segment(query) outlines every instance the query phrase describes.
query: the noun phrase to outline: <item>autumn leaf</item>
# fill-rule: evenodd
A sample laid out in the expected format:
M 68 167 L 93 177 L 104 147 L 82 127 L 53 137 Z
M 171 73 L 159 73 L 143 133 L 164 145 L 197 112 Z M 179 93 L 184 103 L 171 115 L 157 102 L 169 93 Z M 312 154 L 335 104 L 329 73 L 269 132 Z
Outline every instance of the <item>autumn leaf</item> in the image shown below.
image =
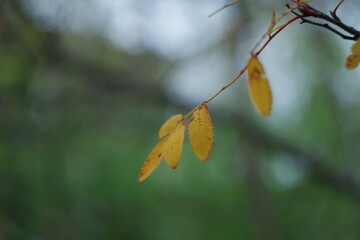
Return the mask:
M 352 46 L 351 50 L 352 54 L 348 56 L 346 60 L 345 67 L 350 70 L 353 69 L 354 69 L 359 65 L 360 59 L 360 37 Z
M 144 162 L 140 171 L 139 178 L 138 176 L 137 182 L 139 183 L 143 181 L 150 176 L 151 173 L 157 168 L 161 161 L 163 156 L 163 148 L 164 144 L 167 140 L 168 137 L 166 137 L 161 140 L 160 141 L 152 150 L 145 161 Z
M 174 169 L 176 169 L 179 160 L 182 152 L 183 146 L 184 135 L 186 122 L 184 121 L 177 123 L 181 120 L 182 116 L 181 114 L 173 116 L 168 120 L 164 123 L 159 132 L 159 138 L 162 138 L 158 144 L 154 147 L 143 164 L 137 181 L 139 183 L 143 181 L 150 176 L 153 171 L 157 168 L 161 161 L 163 157 L 164 157 L 168 165 Z M 167 137 L 166 135 L 170 132 L 170 133 Z
M 251 55 L 251 56 L 248 62 L 247 75 L 248 89 L 252 102 L 254 106 L 258 112 L 265 116 L 269 116 L 271 112 L 272 102 L 272 95 L 269 83 L 265 76 L 265 72 L 263 67 L 255 55 Z
M 175 170 L 176 169 L 183 149 L 183 145 L 186 122 L 184 121 L 180 121 L 176 126 L 169 134 L 165 143 L 163 147 L 164 158 L 168 165 Z
M 225 5 L 221 8 L 217 10 L 208 16 L 211 17 L 221 11 L 228 7 L 229 7 L 241 1 L 242 0 L 236 0 L 234 1 L 229 3 Z
M 189 138 L 191 147 L 194 153 L 199 159 L 200 161 L 205 162 L 208 158 L 211 152 L 213 146 L 214 140 L 214 136 L 212 122 L 208 109 L 207 104 L 203 103 L 193 114 L 190 120 L 189 127 Z
M 276 10 L 272 9 L 272 15 L 270 24 L 266 33 L 266 35 L 270 36 L 274 28 L 276 23 L 276 18 L 275 11 Z
M 160 140 L 163 136 L 165 136 L 166 135 L 174 129 L 178 123 L 182 118 L 182 115 L 180 114 L 176 114 L 178 115 L 174 115 L 167 120 L 161 127 L 158 134 Z

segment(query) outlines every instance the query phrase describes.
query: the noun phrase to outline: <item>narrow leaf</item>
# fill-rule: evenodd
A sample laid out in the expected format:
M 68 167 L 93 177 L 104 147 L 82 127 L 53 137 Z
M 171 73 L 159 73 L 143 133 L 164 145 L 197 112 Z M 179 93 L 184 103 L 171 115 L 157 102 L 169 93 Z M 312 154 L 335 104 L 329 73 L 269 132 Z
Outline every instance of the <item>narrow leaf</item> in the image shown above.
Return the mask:
M 242 0 L 236 0 L 234 1 L 229 3 L 225 5 L 208 16 L 211 17 L 218 13 L 226 8 L 231 6 L 241 1 Z
M 211 117 L 208 111 L 207 103 L 203 103 L 193 114 L 190 120 L 189 127 L 189 138 L 191 147 L 194 153 L 199 159 L 200 161 L 205 162 L 208 158 L 211 152 L 213 146 L 214 140 L 214 136 Z
M 272 102 L 272 95 L 269 83 L 267 79 L 264 75 L 265 75 L 265 71 L 258 59 L 255 55 L 251 55 L 248 64 L 247 75 L 248 89 L 252 102 L 254 106 L 258 112 L 265 116 L 269 116 L 271 112 Z
M 164 136 L 171 132 L 176 126 L 178 122 L 182 119 L 182 115 L 180 114 L 176 114 L 178 115 L 174 115 L 167 120 L 161 127 L 158 134 L 160 139 Z
M 167 139 L 167 137 L 166 137 L 161 140 L 160 141 L 152 150 L 145 161 L 144 162 L 140 171 L 139 178 L 138 176 L 137 182 L 139 183 L 143 181 L 148 177 L 149 177 L 152 172 L 157 168 L 161 161 L 163 156 L 163 146 Z
M 164 150 L 164 158 L 169 166 L 175 170 L 177 167 L 183 148 L 184 135 L 186 123 L 185 121 L 180 121 L 176 126 L 170 133 L 164 145 L 163 152 Z
M 353 69 L 354 69 L 359 65 L 360 61 L 360 37 L 352 46 L 351 50 L 352 54 L 348 56 L 346 60 L 345 67 L 350 70 Z
M 276 23 L 276 18 L 275 11 L 276 10 L 272 9 L 272 16 L 270 24 L 267 31 L 266 35 L 270 36 L 273 31 L 274 28 Z

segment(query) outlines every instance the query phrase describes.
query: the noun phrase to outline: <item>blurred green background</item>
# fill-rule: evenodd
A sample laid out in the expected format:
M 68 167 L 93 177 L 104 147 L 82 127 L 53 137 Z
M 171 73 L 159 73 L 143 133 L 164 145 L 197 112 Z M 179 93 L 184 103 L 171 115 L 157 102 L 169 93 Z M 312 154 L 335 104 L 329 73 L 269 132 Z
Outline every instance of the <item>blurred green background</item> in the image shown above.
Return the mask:
M 135 183 L 142 163 L 157 141 L 157 130 L 171 114 L 185 113 L 210 96 L 235 76 L 245 64 L 252 46 L 267 28 L 272 8 L 282 13 L 287 1 L 244 1 L 210 18 L 206 17 L 227 1 L 155 0 L 76 0 L 0 0 L 0 239 L 56 240 L 61 239 L 175 239 L 360 239 L 360 70 L 348 71 L 342 66 L 352 44 L 321 28 L 293 23 L 269 45 L 260 57 L 272 86 L 274 98 L 273 114 L 270 118 L 260 117 L 252 108 L 243 78 L 209 105 L 214 124 L 215 145 L 208 162 L 203 164 L 192 155 L 187 139 L 178 169 L 174 172 L 163 162 L 147 180 L 140 184 Z M 359 2 L 353 0 L 344 2 L 338 13 L 344 22 L 359 29 Z M 325 12 L 333 9 L 337 1 L 318 1 L 313 5 Z

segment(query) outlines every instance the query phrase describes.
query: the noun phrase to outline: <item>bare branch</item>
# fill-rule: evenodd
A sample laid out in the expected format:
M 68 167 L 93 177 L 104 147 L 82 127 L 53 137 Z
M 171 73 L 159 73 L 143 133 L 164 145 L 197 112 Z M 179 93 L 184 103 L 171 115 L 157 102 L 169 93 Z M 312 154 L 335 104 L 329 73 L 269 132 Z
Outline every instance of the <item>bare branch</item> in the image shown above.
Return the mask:
M 305 19 L 305 17 L 300 15 L 294 11 L 291 11 L 293 14 L 301 18 L 302 22 L 300 24 L 306 23 L 310 23 L 309 24 L 325 28 L 330 31 L 338 35 L 344 39 L 347 40 L 355 40 L 358 38 L 355 36 L 348 36 L 338 31 L 332 27 L 325 23 L 324 24 L 311 21 L 307 19 Z M 287 5 L 288 8 L 291 8 L 289 7 L 291 6 Z
M 336 16 L 336 11 L 343 1 L 341 1 L 337 6 L 333 12 L 331 12 L 331 16 L 328 15 L 306 4 L 303 5 L 306 7 L 301 7 L 297 9 L 303 14 L 302 21 L 302 23 L 308 23 L 317 26 L 322 27 L 338 35 L 344 39 L 350 40 L 354 40 L 354 41 L 360 38 L 360 31 L 359 31 L 352 27 L 345 24 L 341 21 L 339 17 Z M 309 16 L 310 17 L 316 18 L 324 20 L 328 23 L 319 23 L 308 20 Z M 328 24 L 329 23 L 332 24 L 344 31 L 348 33 L 353 36 L 348 36 L 340 32 Z M 299 15 L 294 12 L 293 13 L 297 15 Z

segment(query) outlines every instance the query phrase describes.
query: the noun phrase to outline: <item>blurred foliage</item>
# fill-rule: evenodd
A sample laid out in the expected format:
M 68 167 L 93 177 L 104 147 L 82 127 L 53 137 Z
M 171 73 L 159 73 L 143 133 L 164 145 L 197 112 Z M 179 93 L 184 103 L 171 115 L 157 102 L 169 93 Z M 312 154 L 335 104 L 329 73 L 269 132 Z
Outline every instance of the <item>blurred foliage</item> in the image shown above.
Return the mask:
M 148 180 L 140 184 L 135 183 L 141 164 L 156 141 L 156 133 L 162 122 L 172 114 L 190 110 L 180 104 L 174 104 L 164 91 L 163 78 L 160 73 L 172 63 L 150 52 L 132 56 L 115 48 L 103 38 L 89 34 L 76 35 L 64 32 L 46 32 L 40 31 L 16 1 L 0 1 L 0 235 L 0 239 L 105 239 L 328 239 L 360 239 L 359 184 L 345 181 L 350 177 L 359 180 L 360 100 L 345 104 L 337 92 L 339 81 L 349 85 L 358 80 L 341 73 L 347 80 L 337 78 L 336 72 L 343 68 L 337 45 L 330 34 L 306 28 L 300 30 L 311 32 L 303 39 L 312 46 L 295 50 L 298 59 L 289 59 L 289 67 L 301 69 L 307 96 L 299 110 L 299 118 L 294 122 L 285 120 L 273 126 L 253 113 L 249 104 L 239 111 L 229 112 L 218 107 L 211 108 L 215 129 L 215 147 L 207 163 L 203 164 L 195 159 L 187 143 L 178 169 L 175 173 L 163 163 Z M 222 43 L 230 48 L 237 43 L 237 32 L 231 32 Z M 248 27 L 243 24 L 240 30 L 234 27 L 233 31 L 249 31 Z M 237 109 L 240 103 L 233 101 L 231 109 Z M 250 21 L 251 16 L 247 15 L 243 19 Z M 315 43 L 320 35 L 323 41 Z M 317 164 L 307 161 L 314 158 Z

